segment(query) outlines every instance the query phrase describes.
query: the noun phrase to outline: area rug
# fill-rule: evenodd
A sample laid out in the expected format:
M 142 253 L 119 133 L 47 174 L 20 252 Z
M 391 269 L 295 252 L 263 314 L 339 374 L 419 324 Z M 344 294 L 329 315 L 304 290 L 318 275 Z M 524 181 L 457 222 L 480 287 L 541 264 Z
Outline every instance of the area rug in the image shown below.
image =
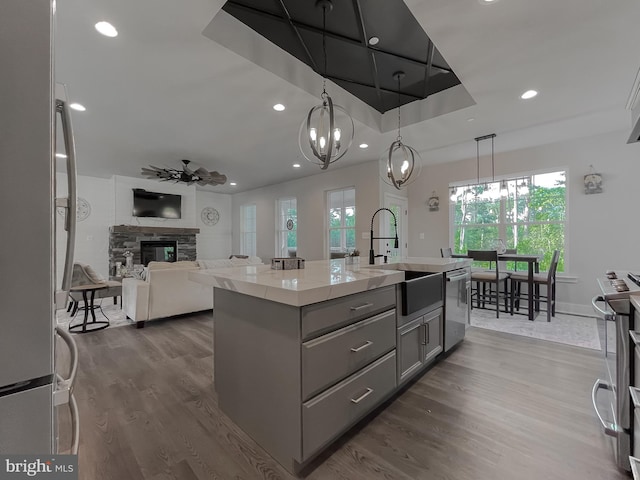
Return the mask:
M 111 299 L 104 299 L 101 308 L 96 308 L 95 312 L 96 316 L 96 320 L 102 320 L 106 317 L 110 323 L 109 328 L 128 325 L 132 325 L 134 322 L 128 319 L 119 304 L 114 306 Z M 58 325 L 68 325 L 71 320 L 75 324 L 82 323 L 84 312 L 82 311 L 78 311 L 74 318 L 71 314 L 66 312 L 66 310 L 56 310 L 56 320 Z M 89 323 L 91 320 L 91 314 L 89 314 Z
M 597 350 L 601 349 L 597 328 L 596 319 L 592 317 L 577 316 L 557 313 L 555 317 L 552 317 L 551 322 L 546 322 L 546 312 L 541 312 L 534 321 L 529 321 L 525 315 L 511 315 L 501 312 L 500 318 L 496 318 L 494 310 L 472 309 L 471 314 L 471 325 L 475 327 L 519 335 Z

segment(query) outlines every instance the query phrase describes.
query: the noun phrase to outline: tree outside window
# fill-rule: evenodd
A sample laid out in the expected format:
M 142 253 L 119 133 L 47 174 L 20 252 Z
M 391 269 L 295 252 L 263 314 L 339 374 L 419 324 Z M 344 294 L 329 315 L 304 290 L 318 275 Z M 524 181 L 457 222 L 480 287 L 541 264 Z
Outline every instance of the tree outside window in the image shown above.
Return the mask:
M 503 181 L 452 187 L 455 192 L 455 201 L 451 203 L 454 222 L 454 253 L 466 253 L 468 249 L 492 249 L 498 239 L 503 239 L 507 248 L 516 248 L 518 253 L 543 255 L 539 264 L 543 270 L 548 269 L 554 249 L 560 250 L 561 254 L 557 271 L 564 271 L 566 203 L 566 171 L 529 175 Z M 515 268 L 512 264 L 506 268 Z

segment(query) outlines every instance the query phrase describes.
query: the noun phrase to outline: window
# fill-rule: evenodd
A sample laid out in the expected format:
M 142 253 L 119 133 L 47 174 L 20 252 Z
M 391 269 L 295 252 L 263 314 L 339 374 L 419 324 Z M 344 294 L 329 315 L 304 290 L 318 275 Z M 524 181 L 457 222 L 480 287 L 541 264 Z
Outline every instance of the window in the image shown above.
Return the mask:
M 296 198 L 283 198 L 277 200 L 276 236 L 276 257 L 285 257 L 296 256 L 297 252 L 297 205 Z
M 245 255 L 256 256 L 256 204 L 241 205 L 241 221 L 240 226 L 241 246 L 240 244 L 241 254 Z
M 329 253 L 337 253 L 348 252 L 356 248 L 356 234 L 355 225 L 356 219 L 355 196 L 355 187 L 327 192 L 328 230 Z
M 557 271 L 564 271 L 566 187 L 566 172 L 559 171 L 550 173 L 534 174 L 508 180 L 473 185 L 452 187 L 456 199 L 450 203 L 453 217 L 453 244 L 455 253 L 465 253 L 469 249 L 490 249 L 498 239 L 503 239 L 507 248 L 517 248 L 518 253 L 542 254 L 541 269 L 548 269 L 554 249 L 560 250 L 561 254 Z

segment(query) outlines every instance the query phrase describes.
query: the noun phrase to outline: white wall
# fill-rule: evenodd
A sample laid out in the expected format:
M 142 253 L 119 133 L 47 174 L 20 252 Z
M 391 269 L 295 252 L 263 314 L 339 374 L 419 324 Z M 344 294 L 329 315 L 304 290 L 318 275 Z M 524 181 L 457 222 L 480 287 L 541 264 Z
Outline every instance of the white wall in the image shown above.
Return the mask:
M 91 214 L 84 220 L 77 223 L 74 261 L 89 264 L 98 272 L 105 277 L 108 273 L 108 257 L 109 227 L 114 224 L 114 197 L 113 180 L 86 176 L 78 176 L 77 187 L 77 195 L 87 200 L 91 207 Z M 56 213 L 56 275 L 58 286 L 61 282 L 66 244 L 66 232 L 64 232 L 64 218 Z M 57 197 L 63 197 L 67 195 L 67 183 L 65 175 L 57 174 L 56 179 Z
M 357 246 L 363 256 L 368 255 L 369 240 L 362 238 L 362 232 L 368 234 L 370 227 L 370 220 L 374 211 L 381 206 L 380 186 L 376 162 L 369 162 L 338 169 L 329 167 L 327 171 L 303 178 L 232 195 L 233 215 L 233 251 L 237 254 L 240 250 L 240 205 L 256 203 L 257 241 L 257 255 L 267 262 L 276 255 L 275 246 L 275 212 L 277 199 L 284 197 L 296 197 L 298 213 L 298 256 L 310 260 L 324 259 L 328 257 L 325 211 L 326 191 L 354 186 L 356 190 L 356 224 Z
M 91 206 L 91 215 L 85 220 L 77 224 L 75 261 L 89 264 L 101 275 L 108 278 L 108 254 L 109 228 L 114 225 L 134 225 L 172 227 L 199 228 L 201 232 L 197 237 L 197 257 L 205 259 L 220 258 L 228 258 L 231 252 L 231 195 L 196 190 L 195 186 L 190 186 L 159 182 L 146 179 L 118 176 L 108 179 L 85 176 L 78 176 L 77 186 L 78 196 L 87 200 Z M 131 216 L 133 201 L 132 188 L 143 188 L 150 191 L 177 194 L 182 195 L 182 218 L 176 220 L 170 219 L 140 218 Z M 56 214 L 56 266 L 58 285 L 61 280 L 65 250 L 66 234 L 63 229 L 63 218 Z M 215 207 L 220 212 L 220 222 L 212 227 L 204 225 L 200 219 L 200 211 L 207 206 Z M 57 197 L 66 196 L 66 177 L 62 174 L 56 174 Z
M 232 251 L 232 221 L 231 208 L 232 202 L 231 195 L 204 191 L 196 191 L 196 225 L 200 230 L 200 234 L 197 235 L 197 259 L 203 259 L 228 258 Z M 219 212 L 220 216 L 218 223 L 212 226 L 207 225 L 202 222 L 200 214 L 204 207 L 213 207 Z
M 558 301 L 562 310 L 585 313 L 590 313 L 590 298 L 598 293 L 595 279 L 611 268 L 640 269 L 640 252 L 637 248 L 640 226 L 634 222 L 638 217 L 635 196 L 640 175 L 640 144 L 626 145 L 626 132 L 615 132 L 602 135 L 509 152 L 495 156 L 496 178 L 540 170 L 567 169 L 567 220 L 565 261 L 566 275 L 576 277 L 575 283 L 561 283 L 558 288 Z M 449 230 L 448 187 L 450 183 L 476 181 L 476 161 L 474 148 L 469 159 L 452 163 L 445 163 L 426 167 L 417 181 L 409 187 L 410 218 L 409 224 L 410 256 L 440 256 L 439 249 L 450 245 Z M 583 176 L 589 173 L 591 164 L 603 177 L 603 194 L 584 195 Z M 429 212 L 425 203 L 433 189 L 441 196 L 440 212 Z M 490 156 L 480 158 L 482 177 L 490 174 Z M 424 232 L 424 240 L 418 237 Z

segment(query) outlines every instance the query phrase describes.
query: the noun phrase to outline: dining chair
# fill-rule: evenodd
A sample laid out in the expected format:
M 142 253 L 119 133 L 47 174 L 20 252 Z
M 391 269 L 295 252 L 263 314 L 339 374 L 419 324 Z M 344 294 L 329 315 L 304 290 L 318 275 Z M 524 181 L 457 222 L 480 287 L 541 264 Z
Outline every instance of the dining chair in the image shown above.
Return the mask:
M 511 306 L 511 312 L 513 315 L 515 305 L 516 310 L 519 310 L 521 297 L 529 298 L 527 297 L 533 293 L 537 312 L 541 301 L 547 303 L 547 321 L 550 322 L 552 316 L 555 317 L 556 292 L 556 273 L 560 254 L 559 250 L 555 250 L 553 253 L 549 270 L 546 272 L 535 273 L 533 277 L 534 287 L 532 292 L 528 290 L 527 295 L 521 295 L 521 287 L 522 283 L 528 283 L 528 275 L 524 273 L 513 273 L 510 275 L 511 281 L 511 296 L 510 300 Z M 546 295 L 541 295 L 539 292 L 539 286 L 546 286 Z M 527 290 L 531 289 L 530 285 Z
M 508 274 L 500 271 L 500 262 L 498 262 L 498 254 L 496 250 L 468 250 L 467 255 L 475 262 L 488 262 L 492 266 L 492 270 L 472 270 L 471 275 L 471 281 L 476 282 L 475 295 L 472 288 L 472 305 L 474 294 L 475 296 L 478 308 L 484 307 L 487 299 L 491 305 L 495 300 L 496 309 L 496 317 L 499 318 L 500 304 L 500 300 L 504 299 L 505 312 L 508 312 L 509 303 L 508 288 Z M 504 286 L 504 292 L 500 293 L 500 287 L 502 283 Z M 495 291 L 491 288 L 495 283 Z M 490 287 L 487 293 L 487 283 Z
M 446 247 L 448 248 L 442 248 L 440 249 L 442 258 L 451 258 L 452 256 L 452 248 Z

